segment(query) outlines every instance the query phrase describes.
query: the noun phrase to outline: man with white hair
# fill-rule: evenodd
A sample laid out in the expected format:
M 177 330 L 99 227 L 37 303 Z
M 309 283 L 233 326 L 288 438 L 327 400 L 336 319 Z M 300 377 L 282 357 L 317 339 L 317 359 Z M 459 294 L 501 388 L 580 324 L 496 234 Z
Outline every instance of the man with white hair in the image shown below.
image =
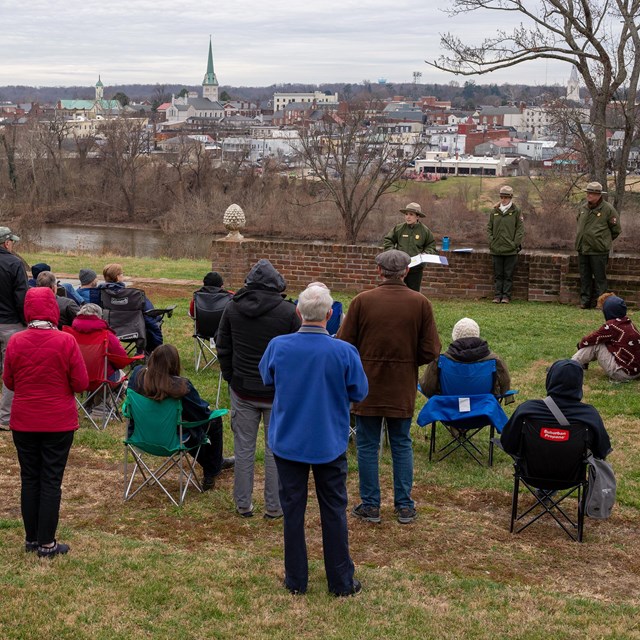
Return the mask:
M 2 371 L 7 343 L 12 335 L 25 329 L 23 308 L 26 292 L 28 288 L 27 276 L 22 260 L 13 253 L 14 243 L 20 240 L 19 236 L 13 234 L 8 227 L 0 227 L 0 374 Z M 0 430 L 8 430 L 13 396 L 13 392 L 3 385 L 0 403 Z
M 358 353 L 354 347 L 342 341 L 331 338 L 326 329 L 333 303 L 329 290 L 321 283 L 313 283 L 299 295 L 297 310 L 303 324 L 296 333 L 275 337 L 269 344 L 258 367 L 265 385 L 275 385 L 275 392 L 269 429 L 269 445 L 274 455 L 280 481 L 280 500 L 284 517 L 285 587 L 294 595 L 306 593 L 308 581 L 308 564 L 304 528 L 308 489 L 309 469 L 313 471 L 321 518 L 325 569 L 330 593 L 338 597 L 354 596 L 361 591 L 361 583 L 354 578 L 354 566 L 349 553 L 347 518 L 347 462 L 346 453 L 349 435 L 349 403 L 363 400 L 368 393 L 368 384 Z

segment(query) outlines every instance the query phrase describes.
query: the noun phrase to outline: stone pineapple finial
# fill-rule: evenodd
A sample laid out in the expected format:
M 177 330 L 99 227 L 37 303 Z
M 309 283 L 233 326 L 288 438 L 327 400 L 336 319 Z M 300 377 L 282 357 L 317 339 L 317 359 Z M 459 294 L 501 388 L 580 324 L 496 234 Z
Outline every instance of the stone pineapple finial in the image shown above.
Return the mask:
M 236 204 L 231 204 L 226 210 L 223 217 L 223 223 L 225 227 L 229 232 L 226 238 L 235 238 L 240 239 L 243 237 L 239 230 L 244 228 L 246 224 L 246 217 L 241 207 Z

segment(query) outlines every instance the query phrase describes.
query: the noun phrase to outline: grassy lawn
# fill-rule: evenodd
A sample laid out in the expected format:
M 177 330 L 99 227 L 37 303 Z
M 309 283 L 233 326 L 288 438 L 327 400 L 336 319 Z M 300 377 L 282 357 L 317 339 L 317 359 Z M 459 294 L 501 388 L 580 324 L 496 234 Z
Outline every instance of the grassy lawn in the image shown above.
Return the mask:
M 16 456 L 9 434 L 0 432 L 0 530 L 0 588 L 5 606 L 0 607 L 0 639 L 223 638 L 562 638 L 640 638 L 638 579 L 640 571 L 640 444 L 640 397 L 637 383 L 613 386 L 594 365 L 586 374 L 585 398 L 602 412 L 615 449 L 610 457 L 618 477 L 618 502 L 609 521 L 586 520 L 584 544 L 572 543 L 556 525 L 542 521 L 515 537 L 508 532 L 513 469 L 507 456 L 498 451 L 493 469 L 480 468 L 468 456 L 456 455 L 440 463 L 428 462 L 428 444 L 421 429 L 414 427 L 415 487 L 419 518 L 413 525 L 400 526 L 393 517 L 391 462 L 387 448 L 381 460 L 382 524 L 370 525 L 349 519 L 351 551 L 364 591 L 359 597 L 337 601 L 327 594 L 322 559 L 318 510 L 312 495 L 309 504 L 307 537 L 310 560 L 310 588 L 306 597 L 293 598 L 283 588 L 282 523 L 262 520 L 262 454 L 259 446 L 254 499 L 258 516 L 246 521 L 233 513 L 232 474 L 225 472 L 212 492 L 188 495 L 183 509 L 174 508 L 157 492 L 147 490 L 126 504 L 122 501 L 122 424 L 112 424 L 102 434 L 84 425 L 77 434 L 65 477 L 59 537 L 73 547 L 69 555 L 48 563 L 24 554 L 19 505 L 19 480 Z M 492 348 L 509 364 L 519 401 L 543 395 L 546 367 L 556 359 L 572 355 L 578 338 L 601 323 L 601 314 L 566 306 L 516 302 L 508 307 L 482 302 L 433 301 L 442 343 L 448 344 L 453 324 L 462 316 L 474 317 Z M 215 399 L 217 371 L 195 373 L 188 303 L 192 287 L 156 285 L 146 290 L 156 305 L 177 304 L 177 310 L 164 326 L 165 340 L 179 346 L 186 374 L 206 398 Z M 198 278 L 209 269 L 206 262 L 122 259 L 129 277 Z M 72 273 L 87 265 L 101 268 L 106 259 L 39 254 L 59 272 Z M 349 504 L 359 502 L 355 450 L 350 446 Z M 232 453 L 232 437 L 225 417 L 225 452 Z M 225 389 L 222 406 L 229 406 Z

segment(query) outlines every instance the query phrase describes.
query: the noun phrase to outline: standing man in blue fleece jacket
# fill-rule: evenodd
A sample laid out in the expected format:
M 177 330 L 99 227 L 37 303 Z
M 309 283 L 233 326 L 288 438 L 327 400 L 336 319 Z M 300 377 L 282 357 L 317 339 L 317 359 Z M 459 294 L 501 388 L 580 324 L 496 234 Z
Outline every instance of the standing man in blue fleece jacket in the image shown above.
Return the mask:
M 328 288 L 321 283 L 314 283 L 300 294 L 297 309 L 303 323 L 297 333 L 278 336 L 271 341 L 260 362 L 259 369 L 265 385 L 275 385 L 275 391 L 269 433 L 269 445 L 274 455 L 280 481 L 280 500 L 284 517 L 285 587 L 293 594 L 305 594 L 308 582 L 308 565 L 304 527 L 308 489 L 309 469 L 313 471 L 321 519 L 324 559 L 329 592 L 338 597 L 355 595 L 361 591 L 361 584 L 354 576 L 354 565 L 349 554 L 347 519 L 347 462 L 346 453 L 349 435 L 349 403 L 362 401 L 368 393 L 368 383 L 357 351 L 351 344 L 331 338 L 326 329 L 333 302 Z

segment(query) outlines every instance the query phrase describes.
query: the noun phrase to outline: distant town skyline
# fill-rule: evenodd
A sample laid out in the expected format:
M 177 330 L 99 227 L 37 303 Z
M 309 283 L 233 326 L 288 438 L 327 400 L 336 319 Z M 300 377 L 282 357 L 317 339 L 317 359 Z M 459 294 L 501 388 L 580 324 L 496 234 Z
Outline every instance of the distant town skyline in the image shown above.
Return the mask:
M 439 57 L 440 32 L 450 31 L 475 43 L 495 27 L 495 12 L 476 13 L 453 19 L 437 8 L 401 0 L 391 3 L 384 1 L 325 0 L 321 3 L 297 3 L 290 0 L 273 0 L 269 4 L 250 1 L 241 4 L 213 6 L 207 3 L 160 0 L 96 2 L 92 0 L 69 0 L 63 5 L 42 0 L 19 3 L 0 0 L 0 85 L 67 86 L 94 86 L 99 74 L 105 84 L 199 84 L 204 75 L 210 33 L 212 38 L 216 74 L 222 86 L 265 86 L 292 83 L 319 84 L 336 82 L 359 83 L 366 79 L 374 83 L 383 78 L 390 83 L 411 83 L 414 71 L 422 72 L 419 83 L 443 83 L 472 80 L 478 84 L 517 83 L 535 85 L 566 85 L 571 71 L 570 65 L 550 61 L 531 63 L 483 76 L 456 76 L 435 70 L 423 62 Z M 500 28 L 508 28 L 502 15 Z

